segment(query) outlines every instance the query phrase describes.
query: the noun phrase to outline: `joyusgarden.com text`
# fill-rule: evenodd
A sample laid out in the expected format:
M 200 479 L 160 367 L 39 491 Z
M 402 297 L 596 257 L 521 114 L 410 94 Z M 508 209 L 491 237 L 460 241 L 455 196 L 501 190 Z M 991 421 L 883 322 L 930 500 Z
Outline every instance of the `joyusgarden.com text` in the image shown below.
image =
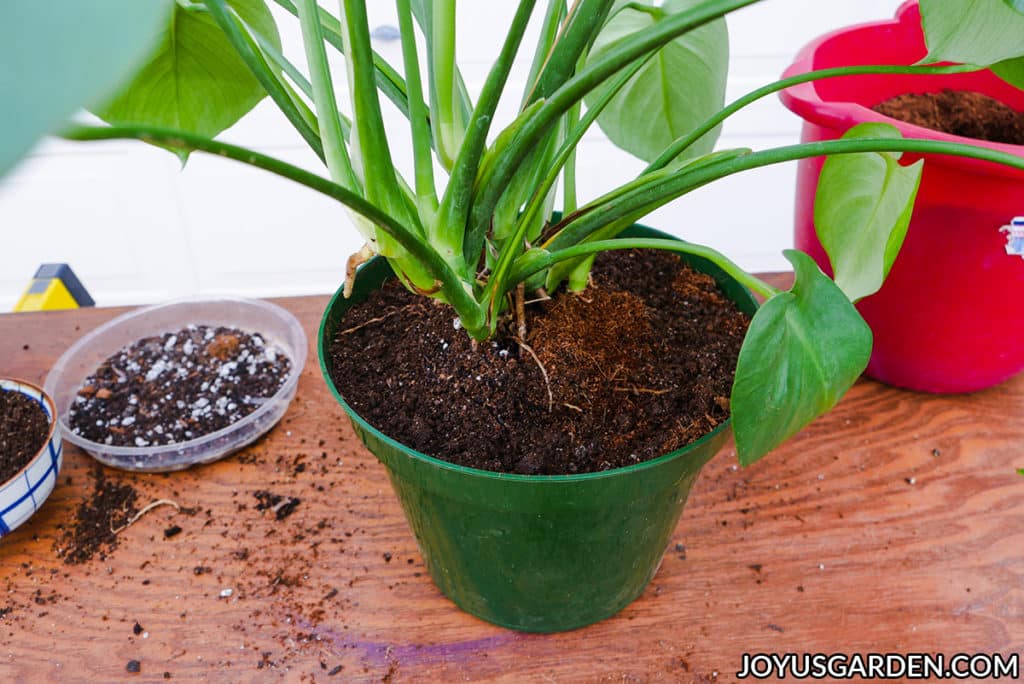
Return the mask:
M 1012 681 L 1020 679 L 1020 654 L 973 654 L 885 653 L 854 654 L 832 653 L 758 653 L 743 655 L 741 666 L 736 676 L 741 679 L 810 679 L 941 680 L 945 679 L 958 680 L 1008 679 Z

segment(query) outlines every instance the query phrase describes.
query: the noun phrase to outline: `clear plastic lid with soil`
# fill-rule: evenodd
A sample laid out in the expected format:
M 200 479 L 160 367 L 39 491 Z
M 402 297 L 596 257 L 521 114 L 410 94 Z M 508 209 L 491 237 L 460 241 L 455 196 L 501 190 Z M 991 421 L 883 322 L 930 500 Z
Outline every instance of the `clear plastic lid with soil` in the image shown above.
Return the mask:
M 282 417 L 294 396 L 307 353 L 307 338 L 295 317 L 281 307 L 262 301 L 223 298 L 180 300 L 136 310 L 114 319 L 81 338 L 54 365 L 44 386 L 57 405 L 63 437 L 107 465 L 128 470 L 157 472 L 178 470 L 219 459 L 248 445 L 270 430 Z

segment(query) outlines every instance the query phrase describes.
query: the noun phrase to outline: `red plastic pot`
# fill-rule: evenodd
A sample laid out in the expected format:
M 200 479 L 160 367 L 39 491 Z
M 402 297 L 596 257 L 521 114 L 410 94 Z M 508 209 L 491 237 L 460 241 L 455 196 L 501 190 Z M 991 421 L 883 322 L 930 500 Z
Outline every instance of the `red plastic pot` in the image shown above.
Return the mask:
M 992 386 L 1024 370 L 1024 317 L 1018 311 L 1024 292 L 1024 258 L 1012 253 L 1011 233 L 1000 229 L 1024 214 L 1024 173 L 997 164 L 926 154 L 923 175 L 905 244 L 880 292 L 859 302 L 858 308 L 875 333 L 875 347 L 866 373 L 891 385 L 932 392 L 970 392 Z M 798 85 L 780 94 L 784 104 L 804 119 L 802 138 L 806 142 L 836 139 L 854 125 L 865 122 L 886 122 L 897 126 L 906 137 L 965 142 L 1024 156 L 1024 146 L 973 141 L 896 121 L 869 109 L 894 95 L 955 89 L 982 92 L 1020 110 L 1024 109 L 1024 94 L 986 71 L 969 74 L 925 76 L 851 76 Z M 899 9 L 895 19 L 856 26 L 824 35 L 803 48 L 785 76 L 825 68 L 869 64 L 913 64 L 927 55 L 916 2 L 908 2 Z M 798 172 L 794 244 L 811 255 L 826 272 L 831 272 L 827 256 L 816 237 L 813 222 L 813 202 L 823 158 L 800 161 Z M 921 157 L 906 153 L 900 163 L 912 163 Z

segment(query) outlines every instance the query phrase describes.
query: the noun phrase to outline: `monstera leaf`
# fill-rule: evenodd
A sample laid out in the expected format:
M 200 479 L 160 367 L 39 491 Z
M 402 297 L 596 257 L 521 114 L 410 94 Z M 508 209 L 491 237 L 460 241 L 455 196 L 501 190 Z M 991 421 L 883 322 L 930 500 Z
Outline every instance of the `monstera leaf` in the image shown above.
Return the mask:
M 920 0 L 922 23 L 929 53 L 924 62 L 946 61 L 967 63 L 993 67 L 993 71 L 1003 79 L 1019 88 L 1024 88 L 1024 30 L 1024 0 Z
M 814 210 L 814 220 L 817 234 L 832 263 L 835 281 L 852 302 L 878 291 L 887 276 L 906 235 L 922 173 L 923 159 L 907 167 L 898 163 L 900 153 L 878 153 L 870 152 L 832 156 L 827 159 L 820 175 Z M 844 139 L 902 137 L 896 128 L 888 124 L 866 123 L 854 127 L 844 135 Z
M 673 141 L 691 131 L 721 109 L 724 102 L 728 57 L 728 33 L 724 20 L 716 20 L 673 40 L 656 53 L 615 96 L 598 118 L 598 124 L 614 144 L 647 162 L 654 161 Z M 621 39 L 658 21 L 652 14 L 626 6 L 614 15 L 598 36 L 590 52 L 590 59 L 596 58 Z M 706 135 L 683 154 L 688 157 L 703 155 L 712 150 L 718 135 L 717 129 Z M 668 0 L 658 9 L 665 14 L 679 13 L 699 3 L 694 0 Z M 602 96 L 603 89 L 598 86 L 586 99 L 589 106 Z M 651 0 L 639 4 L 653 5 Z
M 266 94 L 211 15 L 203 5 L 183 0 L 178 0 L 157 48 L 133 78 L 111 102 L 96 110 L 96 115 L 113 124 L 142 124 L 178 129 L 212 138 L 236 122 L 256 105 Z M 279 48 L 280 42 L 276 25 L 264 0 L 227 0 L 226 4 L 250 31 L 257 33 Z
M 0 116 L 0 175 L 9 169 L 40 137 L 56 129 L 81 107 L 95 104 L 111 94 L 152 47 L 170 10 L 170 0 L 92 0 L 88 2 L 10 2 L 5 4 L 0 29 L 0 97 L 4 104 Z
M 800 251 L 788 250 L 785 254 L 794 267 L 796 280 L 791 291 L 779 293 L 767 301 L 754 316 L 740 352 L 731 398 L 732 417 L 738 457 L 742 464 L 748 465 L 759 459 L 798 431 L 815 418 L 831 409 L 856 380 L 867 365 L 872 347 L 871 331 L 843 292 L 821 271 L 810 257 Z

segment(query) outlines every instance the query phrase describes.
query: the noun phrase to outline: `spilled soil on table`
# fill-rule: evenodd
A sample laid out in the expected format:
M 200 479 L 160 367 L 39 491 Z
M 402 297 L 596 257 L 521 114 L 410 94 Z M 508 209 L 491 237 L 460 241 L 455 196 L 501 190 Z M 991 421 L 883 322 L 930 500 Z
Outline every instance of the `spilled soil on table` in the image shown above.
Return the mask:
M 873 107 L 876 112 L 907 123 L 954 135 L 992 142 L 1024 145 L 1024 114 L 996 99 L 980 93 L 968 91 L 956 91 L 947 89 L 940 92 L 903 94 L 889 99 Z
M 384 433 L 420 451 L 462 465 L 496 471 L 529 474 L 573 474 L 606 470 L 646 461 L 695 441 L 728 418 L 730 393 L 737 357 L 749 320 L 719 289 L 714 280 L 687 267 L 677 256 L 654 251 L 624 251 L 603 255 L 597 262 L 591 286 L 578 295 L 561 292 L 526 306 L 527 339 L 519 340 L 513 325 L 494 341 L 476 345 L 458 328 L 451 310 L 408 292 L 392 280 L 347 314 L 331 348 L 332 376 L 338 388 L 358 413 Z
M 66 564 L 81 564 L 91 560 L 98 555 L 101 560 L 106 560 L 107 555 L 117 547 L 119 532 L 127 527 L 128 523 L 138 511 L 138 493 L 132 485 L 116 478 L 108 479 L 102 465 L 93 464 L 90 474 L 91 488 L 86 498 L 80 503 L 70 524 L 63 526 L 63 534 L 55 546 L 58 555 Z

